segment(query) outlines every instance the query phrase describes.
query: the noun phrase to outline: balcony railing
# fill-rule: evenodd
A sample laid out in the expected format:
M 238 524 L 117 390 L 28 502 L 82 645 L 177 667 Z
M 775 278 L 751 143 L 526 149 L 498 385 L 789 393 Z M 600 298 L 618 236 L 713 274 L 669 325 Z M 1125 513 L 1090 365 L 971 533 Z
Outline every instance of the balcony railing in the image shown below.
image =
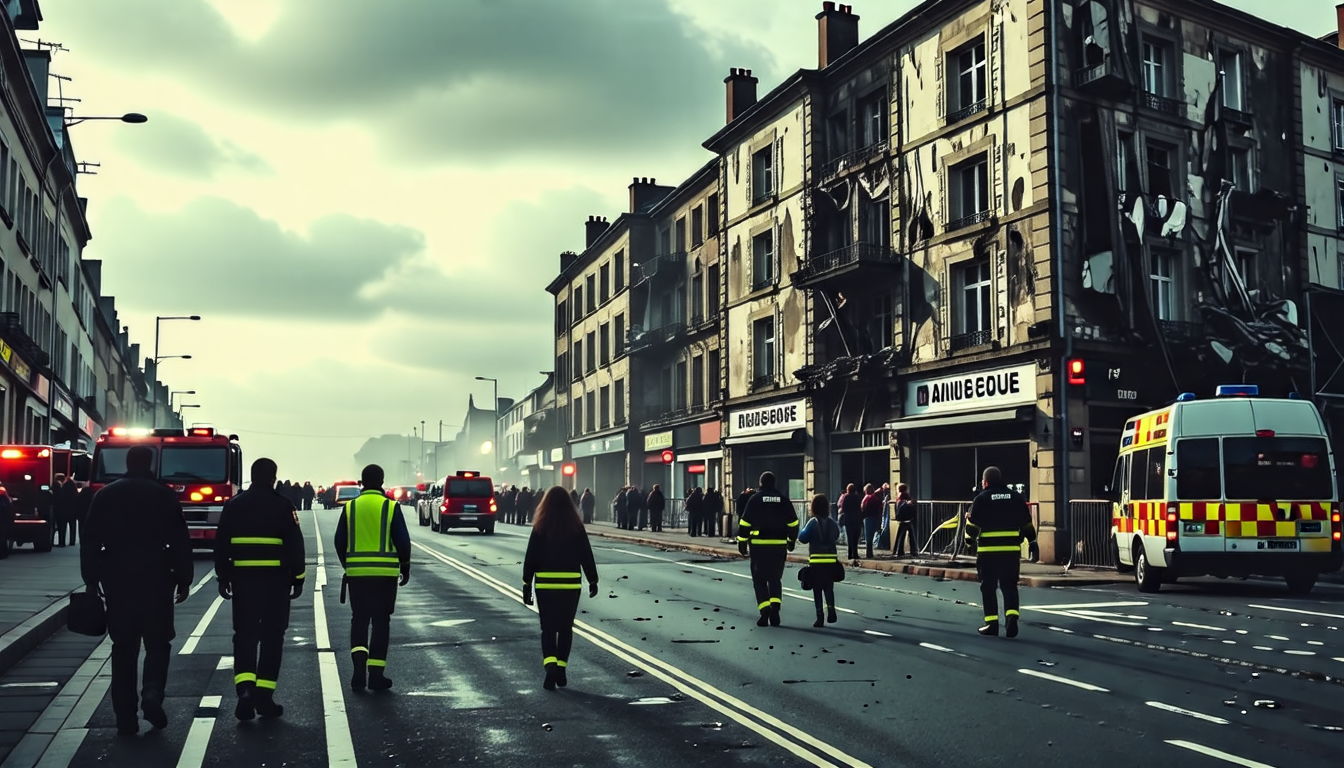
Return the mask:
M 631 337 L 630 352 L 634 354 L 652 349 L 676 340 L 686 334 L 686 323 L 679 321 L 673 321 L 643 332 L 631 331 Z
M 35 367 L 46 367 L 50 360 L 48 353 L 40 348 L 37 342 L 29 335 L 24 327 L 20 314 L 15 312 L 2 312 L 0 316 L 0 336 L 31 365 Z
M 946 120 L 947 124 L 955 124 L 987 109 L 988 102 L 987 99 L 982 99 L 959 109 L 948 113 Z
M 866 266 L 892 267 L 899 264 L 899 258 L 896 252 L 889 246 L 867 243 L 856 243 L 809 259 L 790 277 L 795 285 L 809 285 Z
M 1253 122 L 1252 115 L 1248 112 L 1224 106 L 1221 111 L 1224 121 L 1230 125 L 1247 128 L 1253 127 Z
M 777 278 L 773 275 L 764 276 L 754 279 L 752 283 L 752 291 L 755 292 L 777 284 Z
M 822 168 L 822 178 L 830 178 L 852 167 L 864 164 L 873 158 L 886 153 L 889 147 L 889 142 L 885 139 L 847 153 L 828 161 Z
M 1179 100 L 1144 91 L 1139 94 L 1139 105 L 1153 110 L 1177 116 L 1182 114 L 1184 104 Z
M 661 272 L 666 272 L 682 266 L 686 263 L 687 251 L 678 251 L 656 256 L 638 265 L 639 276 L 635 283 L 639 284 L 654 277 Z
M 988 210 L 971 214 L 954 220 L 948 223 L 945 231 L 952 232 L 979 224 L 989 220 L 992 216 L 992 212 Z
M 1073 79 L 1074 88 L 1083 91 L 1095 91 L 1104 95 L 1121 95 L 1127 92 L 1133 87 L 1127 78 L 1123 76 L 1112 62 L 1108 61 L 1076 70 Z
M 776 191 L 772 188 L 764 190 L 761 190 L 753 192 L 752 205 L 755 206 L 770 200 L 774 195 Z
M 991 343 L 993 339 L 992 332 L 986 329 L 955 335 L 950 339 L 950 351 L 957 352 L 976 347 L 987 345 Z
M 709 406 L 705 404 L 699 404 L 681 408 L 670 409 L 661 412 L 640 423 L 640 430 L 646 430 L 672 424 L 699 416 L 709 411 Z

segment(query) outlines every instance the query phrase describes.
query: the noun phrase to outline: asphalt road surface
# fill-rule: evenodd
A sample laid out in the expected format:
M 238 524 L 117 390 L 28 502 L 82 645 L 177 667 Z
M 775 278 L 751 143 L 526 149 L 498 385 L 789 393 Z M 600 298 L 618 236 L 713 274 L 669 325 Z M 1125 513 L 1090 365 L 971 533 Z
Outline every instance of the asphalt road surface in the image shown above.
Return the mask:
M 782 628 L 758 628 L 746 563 L 594 539 L 602 590 L 584 602 L 566 690 L 544 692 L 537 616 L 519 600 L 525 529 L 502 524 L 494 537 L 468 532 L 439 535 L 413 525 L 413 579 L 398 598 L 388 670 L 393 693 L 349 692 L 348 606 L 338 604 L 340 566 L 330 551 L 336 512 L 302 513 L 312 565 L 303 597 L 295 603 L 277 699 L 287 707 L 283 719 L 239 724 L 234 720 L 229 605 L 217 598 L 208 559 L 197 560 L 198 591 L 179 609 L 167 707 L 172 722 L 166 731 L 118 738 L 107 694 L 106 644 L 90 639 L 91 652 L 71 674 L 40 664 L 19 665 L 0 678 L 0 694 L 23 692 L 23 684 L 59 692 L 2 768 L 125 766 L 614 766 L 1141 766 L 1176 763 L 1188 768 L 1338 766 L 1343 745 L 1344 591 L 1324 585 L 1308 598 L 1291 598 L 1279 584 L 1206 580 L 1139 597 L 1132 587 L 1023 589 L 1023 633 L 1018 639 L 981 638 L 976 584 L 851 571 L 837 588 L 840 622 L 814 630 L 811 597 L 797 590 L 795 565 L 787 571 Z M 52 650 L 69 653 L 71 638 L 57 635 Z

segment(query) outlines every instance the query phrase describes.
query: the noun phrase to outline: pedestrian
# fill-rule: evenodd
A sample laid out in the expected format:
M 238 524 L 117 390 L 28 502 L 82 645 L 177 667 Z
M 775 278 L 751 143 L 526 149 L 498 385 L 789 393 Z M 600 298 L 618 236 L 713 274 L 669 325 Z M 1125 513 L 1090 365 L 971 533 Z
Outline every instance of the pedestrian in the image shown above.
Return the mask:
M 579 504 L 582 514 L 582 519 L 585 525 L 593 524 L 595 509 L 595 496 L 592 492 L 591 488 L 586 488 L 580 497 Z
M 1008 488 L 998 467 L 989 465 L 982 473 L 982 492 L 976 496 L 967 517 L 965 538 L 968 549 L 976 553 L 985 623 L 978 631 L 982 636 L 997 636 L 999 628 L 997 590 L 1002 590 L 1007 637 L 1012 638 L 1018 635 L 1020 610 L 1018 588 L 1021 544 L 1024 540 L 1034 545 L 1036 533 L 1027 503 L 1019 493 Z
M 861 502 L 861 508 L 865 546 L 865 559 L 873 559 L 873 542 L 879 531 L 884 510 L 881 493 L 871 483 L 864 486 L 864 496 Z
M 580 507 L 581 497 L 579 492 L 576 487 L 570 491 L 572 500 L 577 510 Z
M 81 548 L 81 575 L 89 591 L 101 590 L 106 600 L 106 619 L 111 646 L 111 698 L 118 734 L 129 736 L 139 732 L 137 708 L 157 731 L 167 727 L 169 721 L 163 707 L 174 628 L 174 603 L 183 603 L 189 595 L 193 569 L 191 544 L 183 511 L 175 493 L 152 475 L 154 451 L 146 446 L 135 446 L 126 451 L 124 475 L 101 489 L 92 500 Z M 142 643 L 146 653 L 139 697 L 136 682 Z
M 898 525 L 893 549 L 896 557 L 904 557 L 906 542 L 909 538 L 910 555 L 914 555 L 917 551 L 916 543 L 914 539 L 914 525 L 917 509 L 916 503 L 906 483 L 899 483 L 897 487 L 895 518 Z
M 648 526 L 647 512 L 644 493 L 636 486 L 631 486 L 626 495 L 628 510 L 628 522 L 638 530 L 643 532 Z
M 723 504 L 723 498 L 717 489 L 711 487 L 706 490 L 703 513 L 704 536 L 712 538 L 716 538 L 718 527 L 721 523 L 721 519 Z
M 352 612 L 351 635 L 351 655 L 354 671 L 351 681 L 351 690 L 386 690 L 392 688 L 392 680 L 385 675 L 390 638 L 390 619 L 394 611 L 398 587 L 407 585 L 410 577 L 410 537 L 400 506 L 386 497 L 383 487 L 384 471 L 378 464 L 369 464 L 361 472 L 362 490 L 359 496 L 346 503 L 335 533 L 334 547 L 343 566 Z
M 515 486 L 510 486 L 505 488 L 500 495 L 499 510 L 502 520 L 509 525 L 513 522 L 514 501 L 516 497 L 517 490 Z
M 793 505 L 783 492 L 776 488 L 776 479 L 772 472 L 766 471 L 759 478 L 758 489 L 748 502 L 739 525 L 738 547 L 741 554 L 751 558 L 750 571 L 760 616 L 756 626 L 781 625 L 782 579 L 788 552 L 793 550 L 798 532 L 799 521 Z
M 699 537 L 703 529 L 704 503 L 704 493 L 700 487 L 695 487 L 685 502 L 685 508 L 687 513 L 688 529 L 690 537 Z
M 858 565 L 858 547 L 863 528 L 862 497 L 857 490 L 854 483 L 848 483 L 845 492 L 841 494 L 838 505 L 839 511 L 839 523 L 844 529 L 847 541 L 848 559 L 852 565 Z
M 316 493 L 316 492 L 310 481 L 305 481 L 303 488 L 303 510 L 308 511 L 312 510 L 312 506 Z
M 837 544 L 840 532 L 839 526 L 830 516 L 830 501 L 824 494 L 816 494 L 810 502 L 810 518 L 798 534 L 798 541 L 809 544 L 809 578 L 812 588 L 816 612 L 816 619 L 813 626 L 818 628 L 823 627 L 825 622 L 835 623 L 838 618 L 835 607 L 834 585 L 837 572 L 843 567 L 838 560 Z M 823 600 L 826 610 L 823 615 Z
M 666 500 L 660 484 L 654 484 L 646 501 L 650 522 L 651 532 L 662 532 L 663 526 L 663 516 L 666 506 Z
M 524 486 L 519 492 L 515 504 L 515 524 L 522 525 L 531 520 L 531 512 L 532 494 L 529 486 Z
M 5 488 L 0 485 L 0 560 L 9 557 L 11 536 L 15 518 L 13 504 Z
M 628 486 L 623 486 L 617 492 L 611 504 L 612 509 L 618 529 L 626 529 L 628 521 L 628 503 L 627 496 Z
M 68 479 L 64 473 L 57 473 L 54 477 L 55 486 L 53 496 L 53 504 L 58 541 L 57 546 L 63 547 L 76 545 L 76 533 L 78 525 L 78 489 L 72 477 Z
M 220 596 L 232 602 L 234 684 L 238 698 L 235 710 L 236 719 L 271 718 L 282 716 L 284 707 L 274 700 L 290 613 L 290 602 L 301 595 L 306 566 L 304 543 L 296 508 L 274 490 L 278 465 L 269 458 L 259 458 L 251 464 L 251 487 L 223 505 L 215 539 L 215 568 Z M 312 501 L 306 492 L 313 490 L 306 485 L 304 503 Z
M 598 575 L 588 536 L 570 495 L 557 485 L 546 492 L 539 505 L 526 551 L 523 566 L 523 598 L 526 605 L 534 604 L 533 588 L 542 632 L 542 649 L 545 672 L 544 689 L 550 690 L 567 685 L 566 673 L 573 637 L 573 625 L 577 611 L 583 577 L 587 579 L 589 599 L 597 595 Z

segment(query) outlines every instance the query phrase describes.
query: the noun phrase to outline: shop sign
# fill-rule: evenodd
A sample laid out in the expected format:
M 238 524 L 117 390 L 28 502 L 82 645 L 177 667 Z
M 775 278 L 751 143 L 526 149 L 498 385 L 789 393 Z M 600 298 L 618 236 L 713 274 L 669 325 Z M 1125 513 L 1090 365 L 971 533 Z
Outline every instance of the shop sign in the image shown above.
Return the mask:
M 42 402 L 47 402 L 48 394 L 48 390 L 50 386 L 50 380 L 45 376 L 41 374 L 37 374 L 33 386 L 35 396 Z
M 659 433 L 644 435 L 644 451 L 649 452 L 672 448 L 674 443 L 672 430 Z
M 736 436 L 790 431 L 806 427 L 806 399 L 797 400 L 760 406 L 730 412 L 729 435 Z
M 63 391 L 56 390 L 54 401 L 54 410 L 62 416 L 68 421 L 74 422 L 74 408 L 73 404 Z
M 1014 366 L 924 380 L 915 380 L 908 383 L 905 416 L 909 417 L 936 414 L 986 410 L 1035 404 L 1036 400 L 1036 364 Z
M 562 462 L 565 458 L 564 454 L 565 452 L 563 447 L 559 448 L 554 448 L 550 450 L 549 463 Z M 542 461 L 543 465 L 544 464 L 549 462 Z
M 31 380 L 32 372 L 30 367 L 23 359 L 20 355 L 13 351 L 12 347 L 2 340 L 0 340 L 0 357 L 15 373 L 18 378 L 26 383 Z
M 616 452 L 625 451 L 625 434 L 619 434 L 611 437 L 597 439 L 572 445 L 574 456 L 578 458 Z

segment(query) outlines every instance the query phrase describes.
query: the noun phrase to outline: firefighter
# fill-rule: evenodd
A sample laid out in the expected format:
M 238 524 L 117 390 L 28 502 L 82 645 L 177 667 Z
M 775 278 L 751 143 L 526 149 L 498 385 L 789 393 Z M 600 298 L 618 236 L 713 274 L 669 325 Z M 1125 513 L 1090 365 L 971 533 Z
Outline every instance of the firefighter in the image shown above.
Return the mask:
M 788 551 L 793 551 L 797 537 L 799 522 L 795 509 L 789 499 L 775 487 L 776 481 L 772 472 L 766 471 L 760 476 L 758 488 L 747 503 L 739 524 L 738 547 L 743 556 L 750 554 L 751 575 L 760 614 L 757 626 L 781 625 L 782 579 Z
M 570 495 L 557 485 L 546 492 L 537 507 L 533 530 L 529 538 L 523 566 L 523 597 L 525 605 L 532 605 L 535 595 L 542 632 L 542 648 L 545 676 L 543 687 L 548 690 L 567 686 L 566 672 L 573 638 L 573 627 L 582 588 L 581 578 L 587 578 L 589 599 L 597 596 L 598 576 L 594 558 L 585 528 Z
M 394 609 L 398 586 L 406 586 L 410 577 L 410 542 L 409 533 L 399 505 L 387 498 L 383 489 L 384 470 L 376 464 L 369 464 L 361 472 L 362 490 L 360 495 L 346 503 L 335 533 L 335 548 L 343 566 L 352 610 L 351 653 L 354 671 L 350 684 L 353 690 L 386 690 L 392 688 L 392 680 L 385 675 L 390 635 L 390 619 Z
M 985 624 L 977 631 L 984 636 L 997 636 L 999 632 L 997 590 L 1002 589 L 1007 638 L 1017 637 L 1019 629 L 1019 603 L 1018 586 L 1021 544 L 1024 540 L 1035 546 L 1036 533 L 1026 501 L 1020 494 L 1008 488 L 998 467 L 990 465 L 982 473 L 982 492 L 976 496 L 966 520 L 965 539 L 969 551 L 975 552 L 985 614 Z
M 234 681 L 238 697 L 235 714 L 239 720 L 280 717 L 284 708 L 274 700 L 291 603 L 301 595 L 305 572 L 305 550 L 297 513 L 292 503 L 274 490 L 278 465 L 266 457 L 252 463 L 250 488 L 224 504 L 217 531 L 215 546 L 215 566 L 220 596 L 233 602 Z

